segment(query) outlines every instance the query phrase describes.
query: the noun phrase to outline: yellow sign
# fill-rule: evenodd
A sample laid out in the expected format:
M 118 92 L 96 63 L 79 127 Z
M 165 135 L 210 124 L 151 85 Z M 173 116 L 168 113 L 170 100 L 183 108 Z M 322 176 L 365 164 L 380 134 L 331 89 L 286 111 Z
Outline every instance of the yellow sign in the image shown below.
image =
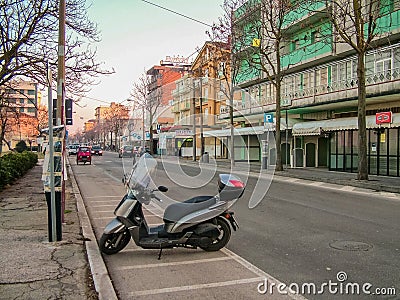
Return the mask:
M 381 143 L 385 143 L 386 141 L 386 134 L 385 133 L 381 133 L 380 137 L 380 141 Z
M 261 40 L 256 38 L 254 38 L 252 44 L 253 47 L 260 47 L 261 45 Z

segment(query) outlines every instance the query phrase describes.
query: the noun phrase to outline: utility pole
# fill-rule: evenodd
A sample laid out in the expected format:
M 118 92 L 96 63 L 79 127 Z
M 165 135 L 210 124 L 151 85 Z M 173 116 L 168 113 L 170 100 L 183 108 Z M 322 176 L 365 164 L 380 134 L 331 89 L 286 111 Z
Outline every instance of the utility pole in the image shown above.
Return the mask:
M 193 124 L 193 161 L 196 161 L 196 147 L 197 149 L 196 140 L 196 108 L 195 89 L 195 85 L 194 74 L 192 78 L 193 86 L 193 95 L 192 102 L 193 110 L 192 114 Z
M 59 25 L 58 48 L 58 62 L 57 85 L 57 106 L 56 115 L 57 125 L 63 125 L 64 123 L 63 110 L 64 112 L 65 84 L 65 21 L 66 7 L 65 0 L 60 0 L 59 9 Z
M 65 103 L 65 31 L 66 9 L 66 0 L 60 0 L 59 9 L 59 25 L 58 48 L 58 62 L 57 85 L 57 106 L 56 115 L 57 125 L 64 125 L 65 123 L 64 109 Z M 61 180 L 62 191 L 61 192 L 61 212 L 62 222 L 64 222 L 65 198 L 64 163 L 62 163 L 61 166 L 62 173 Z M 62 162 L 66 159 L 65 152 L 65 131 L 63 135 L 64 137 L 62 143 Z

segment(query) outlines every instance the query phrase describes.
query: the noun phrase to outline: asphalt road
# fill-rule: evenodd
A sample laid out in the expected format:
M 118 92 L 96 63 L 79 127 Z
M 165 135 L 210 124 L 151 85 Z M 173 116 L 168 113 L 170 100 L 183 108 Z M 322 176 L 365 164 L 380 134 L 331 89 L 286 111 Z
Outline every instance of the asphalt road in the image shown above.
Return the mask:
M 270 275 L 295 288 L 308 283 L 314 284 L 319 289 L 326 287 L 321 295 L 304 295 L 305 297 L 318 299 L 345 298 L 350 299 L 357 298 L 351 292 L 346 296 L 339 290 L 335 297 L 328 290 L 327 284 L 331 281 L 338 283 L 337 276 L 347 276 L 343 284 L 356 283 L 361 287 L 365 284 L 372 284 L 368 289 L 372 294 L 379 288 L 396 288 L 397 296 L 379 297 L 375 294 L 371 299 L 398 299 L 400 290 L 400 243 L 399 239 L 400 219 L 400 201 L 393 198 L 385 198 L 376 194 L 360 191 L 344 191 L 339 185 L 335 191 L 330 184 L 299 184 L 291 182 L 274 181 L 262 202 L 252 211 L 246 206 L 256 183 L 256 178 L 249 178 L 244 196 L 234 206 L 235 215 L 240 227 L 238 231 L 234 232 L 227 248 Z M 91 191 L 89 185 L 80 186 L 95 226 L 95 233 L 99 236 L 106 223 L 112 218 L 112 211 L 124 192 L 120 181 L 125 169 L 130 169 L 130 161 L 126 159 L 119 159 L 117 153 L 105 153 L 103 157 L 94 157 L 93 168 L 100 168 L 102 176 L 110 183 L 103 195 L 96 195 L 95 191 Z M 170 189 L 167 194 L 170 198 L 183 200 L 199 194 L 216 194 L 216 177 L 203 187 L 194 189 L 182 187 L 186 182 L 174 182 L 160 169 L 156 175 L 156 185 L 167 185 Z M 88 169 L 81 165 L 73 168 L 79 183 Z M 181 167 L 189 177 L 198 175 L 200 171 L 192 166 Z M 92 208 L 89 204 L 96 199 L 97 202 Z M 366 295 L 361 295 L 359 299 L 364 299 Z M 390 293 L 394 290 L 385 290 Z

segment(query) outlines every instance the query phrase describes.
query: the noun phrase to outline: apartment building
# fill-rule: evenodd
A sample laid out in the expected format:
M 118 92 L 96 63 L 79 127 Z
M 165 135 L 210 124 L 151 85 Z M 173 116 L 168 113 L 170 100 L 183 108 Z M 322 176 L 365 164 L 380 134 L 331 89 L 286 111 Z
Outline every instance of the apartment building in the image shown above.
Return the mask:
M 167 154 L 167 148 L 174 148 L 171 144 L 171 135 L 164 133 L 174 124 L 173 101 L 173 92 L 176 88 L 176 81 L 186 75 L 189 71 L 190 64 L 187 59 L 179 56 L 167 56 L 166 59 L 161 61 L 160 65 L 156 65 L 152 67 L 146 72 L 150 79 L 150 81 L 147 88 L 149 97 L 148 106 L 145 111 L 145 116 L 146 132 L 148 132 L 148 139 L 151 145 L 153 153 L 158 153 Z
M 358 131 L 357 114 L 358 100 L 357 57 L 355 51 L 346 44 L 338 42 L 328 15 L 332 8 L 324 2 L 308 3 L 308 8 L 293 6 L 293 10 L 287 14 L 287 20 L 293 21 L 283 26 L 286 35 L 280 62 L 283 73 L 280 104 L 282 113 L 281 123 L 282 137 L 282 161 L 293 167 L 326 167 L 332 170 L 357 172 L 358 164 Z M 365 56 L 367 101 L 366 99 L 368 160 L 369 174 L 400 176 L 400 154 L 400 98 L 399 94 L 400 82 L 400 12 L 398 3 L 390 0 L 380 7 L 380 15 L 376 22 L 379 34 L 376 38 L 373 49 L 369 50 Z M 263 71 L 242 63 L 242 76 L 235 82 L 242 90 L 242 101 L 235 113 L 237 118 L 245 118 L 245 126 L 252 126 L 257 129 L 253 136 L 261 135 L 263 122 L 265 113 L 276 113 L 275 87 Z M 248 2 L 236 12 L 234 23 L 242 29 L 264 14 L 259 0 Z M 221 107 L 221 118 L 227 118 L 226 108 Z M 253 32 L 254 36 L 249 35 L 249 39 L 260 36 L 260 32 Z
M 27 145 L 32 145 L 36 146 L 36 138 L 39 132 L 38 131 L 37 107 L 41 100 L 41 93 L 38 89 L 37 84 L 32 82 L 19 80 L 12 82 L 8 85 L 0 88 L 0 100 L 2 108 L 2 117 L 7 124 L 5 131 L 5 138 L 9 143 L 10 147 L 13 149 L 20 140 L 24 140 Z M 3 149 L 8 149 L 3 140 Z

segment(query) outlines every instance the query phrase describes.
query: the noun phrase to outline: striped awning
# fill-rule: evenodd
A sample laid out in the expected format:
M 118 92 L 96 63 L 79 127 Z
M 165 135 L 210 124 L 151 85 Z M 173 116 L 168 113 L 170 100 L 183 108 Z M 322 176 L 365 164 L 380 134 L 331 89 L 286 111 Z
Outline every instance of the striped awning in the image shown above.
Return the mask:
M 358 130 L 358 120 L 355 116 L 350 118 L 329 119 L 327 120 L 313 121 L 293 124 L 292 134 L 296 136 L 301 136 L 320 135 L 323 131 L 328 132 L 332 131 L 353 130 Z M 397 114 L 393 114 L 392 123 L 380 125 L 376 124 L 375 115 L 367 116 L 366 119 L 366 128 L 380 128 L 400 127 L 400 115 L 398 112 Z

